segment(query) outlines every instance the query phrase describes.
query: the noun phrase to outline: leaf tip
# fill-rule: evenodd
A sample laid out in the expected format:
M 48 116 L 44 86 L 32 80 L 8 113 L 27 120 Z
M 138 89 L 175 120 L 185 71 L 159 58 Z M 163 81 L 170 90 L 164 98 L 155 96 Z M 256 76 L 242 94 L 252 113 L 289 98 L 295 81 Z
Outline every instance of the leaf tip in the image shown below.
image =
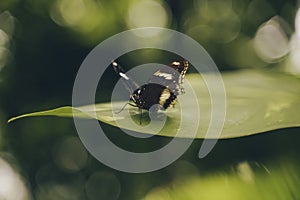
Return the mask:
M 8 124 L 16 120 L 17 119 L 19 118 L 17 117 L 13 117 L 7 120 L 7 122 Z
M 12 122 L 21 118 L 25 117 L 25 115 L 21 115 L 19 116 L 13 117 L 7 120 L 7 122 L 8 124 Z

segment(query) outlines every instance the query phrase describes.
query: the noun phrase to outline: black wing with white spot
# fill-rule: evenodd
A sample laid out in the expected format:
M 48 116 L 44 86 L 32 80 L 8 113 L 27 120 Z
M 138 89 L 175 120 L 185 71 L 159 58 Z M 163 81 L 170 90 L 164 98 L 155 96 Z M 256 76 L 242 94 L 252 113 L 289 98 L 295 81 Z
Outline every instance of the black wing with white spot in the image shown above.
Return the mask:
M 149 80 L 149 83 L 155 83 L 160 84 L 168 88 L 176 95 L 182 94 L 184 93 L 184 89 L 182 85 L 186 73 L 188 68 L 188 61 L 175 61 L 167 65 L 170 67 L 168 68 L 164 68 L 159 70 L 155 72 Z
M 131 94 L 139 87 L 137 83 L 136 82 L 131 79 L 133 78 L 131 78 L 125 74 L 125 72 L 122 68 L 117 62 L 113 61 L 111 64 L 115 71 L 121 79 L 126 88 L 130 93 Z

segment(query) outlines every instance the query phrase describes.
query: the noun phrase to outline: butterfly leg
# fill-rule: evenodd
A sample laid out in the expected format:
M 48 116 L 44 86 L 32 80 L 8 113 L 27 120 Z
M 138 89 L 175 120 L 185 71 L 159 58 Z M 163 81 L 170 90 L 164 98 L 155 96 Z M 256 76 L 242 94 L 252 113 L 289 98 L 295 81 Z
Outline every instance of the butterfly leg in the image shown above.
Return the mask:
M 141 108 L 139 108 L 140 116 L 140 124 L 141 126 L 142 122 L 143 113 Z

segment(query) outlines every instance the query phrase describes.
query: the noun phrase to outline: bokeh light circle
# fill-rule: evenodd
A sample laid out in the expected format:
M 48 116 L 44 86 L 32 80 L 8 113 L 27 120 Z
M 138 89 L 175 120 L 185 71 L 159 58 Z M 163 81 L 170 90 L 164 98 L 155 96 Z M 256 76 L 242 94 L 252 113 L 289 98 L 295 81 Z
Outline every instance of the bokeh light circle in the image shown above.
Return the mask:
M 207 72 L 207 71 L 214 72 L 208 76 L 202 74 L 211 97 L 212 106 L 211 121 L 207 133 L 207 137 L 217 139 L 213 140 L 204 140 L 199 153 L 200 158 L 206 156 L 214 146 L 221 133 L 224 123 L 226 112 L 226 98 L 225 91 L 222 79 L 216 66 L 212 59 L 201 45 L 191 38 L 179 32 L 168 29 L 153 27 L 147 27 L 125 31 L 111 37 L 104 41 L 92 50 L 82 64 L 79 70 L 74 83 L 72 103 L 74 107 L 95 103 L 95 96 L 99 80 L 111 61 L 124 54 L 135 50 L 149 48 L 165 50 L 176 54 L 187 60 L 197 69 L 198 73 Z M 191 144 L 198 130 L 198 123 L 192 124 L 192 130 L 189 134 L 188 139 L 176 138 L 184 133 L 182 129 L 183 117 L 176 136 L 166 145 L 160 149 L 151 152 L 143 153 L 136 153 L 127 151 L 115 145 L 106 137 L 97 120 L 91 120 L 74 118 L 75 126 L 82 142 L 91 154 L 101 162 L 110 167 L 121 171 L 135 173 L 142 173 L 157 170 L 167 166 L 178 159 L 188 148 Z M 153 43 L 152 37 L 137 37 L 146 32 L 160 32 L 160 38 L 168 38 L 168 40 Z M 197 100 L 195 95 L 194 109 L 198 109 Z M 199 122 L 199 112 L 195 117 L 197 122 Z M 95 112 L 91 114 L 96 116 Z

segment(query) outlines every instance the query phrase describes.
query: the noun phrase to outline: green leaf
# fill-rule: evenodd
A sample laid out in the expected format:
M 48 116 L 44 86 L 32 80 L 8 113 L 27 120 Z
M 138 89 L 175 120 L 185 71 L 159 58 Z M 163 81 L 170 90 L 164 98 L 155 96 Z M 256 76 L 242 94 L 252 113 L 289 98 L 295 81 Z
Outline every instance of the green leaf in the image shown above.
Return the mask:
M 244 70 L 244 71 L 231 72 L 222 74 L 227 96 L 226 103 L 227 101 L 226 117 L 223 129 L 220 138 L 229 138 L 240 137 L 282 128 L 300 126 L 300 80 L 295 77 L 274 72 Z M 165 113 L 159 113 L 160 117 L 151 121 L 148 112 L 144 111 L 142 119 L 140 119 L 140 114 L 137 108 L 128 106 L 118 114 L 113 114 L 122 108 L 126 102 L 101 103 L 94 105 L 90 105 L 74 108 L 68 106 L 46 111 L 31 113 L 12 118 L 8 122 L 24 117 L 41 116 L 75 117 L 84 118 L 93 118 L 105 123 L 124 129 L 142 133 L 173 137 L 176 136 L 178 129 L 183 130 L 183 134 L 179 137 L 191 137 L 190 133 L 197 122 L 195 115 L 196 114 L 190 111 L 196 110 L 195 105 L 187 94 L 179 96 L 180 101 L 185 101 L 185 107 L 181 110 L 182 104 L 176 105 L 175 108 L 168 108 Z M 198 127 L 196 138 L 204 138 L 206 134 L 211 118 L 211 99 L 205 83 L 199 74 L 190 74 L 186 78 L 196 92 L 200 111 L 199 129 Z M 183 116 L 185 123 L 180 125 L 181 115 Z M 160 118 L 166 115 L 166 123 L 162 124 L 163 120 Z M 131 119 L 136 123 L 129 123 Z M 184 110 L 189 110 L 188 114 Z

